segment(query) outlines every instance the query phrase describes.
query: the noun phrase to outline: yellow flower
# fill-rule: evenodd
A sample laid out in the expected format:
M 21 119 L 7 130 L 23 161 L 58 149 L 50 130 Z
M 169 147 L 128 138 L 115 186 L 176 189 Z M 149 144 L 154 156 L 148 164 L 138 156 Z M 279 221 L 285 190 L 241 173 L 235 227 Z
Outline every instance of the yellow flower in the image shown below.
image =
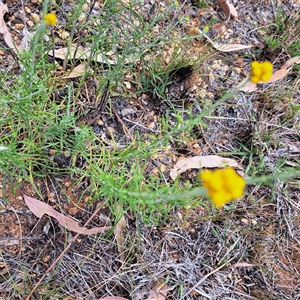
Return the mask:
M 207 189 L 209 195 L 213 203 L 218 207 L 223 207 L 225 203 L 226 203 L 234 199 L 239 198 L 243 195 L 243 193 L 245 186 L 245 181 L 242 177 L 237 174 L 233 168 L 226 168 L 222 170 L 220 169 L 214 170 L 216 171 L 205 170 L 201 172 L 200 176 L 203 182 L 203 186 Z
M 267 61 L 265 62 L 259 62 L 255 61 L 251 63 L 251 74 L 250 78 L 251 82 L 256 83 L 262 81 L 266 82 L 271 78 L 272 74 L 273 67 L 271 63 Z
M 55 26 L 57 23 L 57 19 L 56 14 L 52 13 L 48 13 L 50 14 L 46 14 L 44 17 L 45 23 L 48 25 Z

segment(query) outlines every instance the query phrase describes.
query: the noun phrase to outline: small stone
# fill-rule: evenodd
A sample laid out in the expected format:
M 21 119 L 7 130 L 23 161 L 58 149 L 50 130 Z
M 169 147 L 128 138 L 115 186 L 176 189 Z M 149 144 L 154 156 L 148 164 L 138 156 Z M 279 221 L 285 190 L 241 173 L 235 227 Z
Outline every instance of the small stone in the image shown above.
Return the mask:
M 82 11 L 88 11 L 89 7 L 90 6 L 86 3 L 84 3 L 82 7 Z
M 34 13 L 32 13 L 31 16 L 32 20 L 37 23 L 40 23 L 41 21 L 41 20 L 38 14 Z
M 75 215 L 76 214 L 78 210 L 77 207 L 71 207 L 68 211 L 70 215 Z
M 24 28 L 24 24 L 18 23 L 16 24 L 15 25 L 15 29 L 18 30 L 22 30 Z
M 78 18 L 79 23 L 80 22 L 84 21 L 86 17 L 84 13 L 80 13 L 79 17 Z
M 241 221 L 241 223 L 246 224 L 250 223 L 249 222 L 246 218 L 242 218 Z
M 70 37 L 70 33 L 64 30 L 63 30 L 58 33 L 58 34 L 60 38 L 64 39 L 68 39 Z
M 26 22 L 29 27 L 32 28 L 35 26 L 33 21 L 30 20 Z
M 109 134 L 112 136 L 113 136 L 113 134 L 115 131 L 116 130 L 112 127 L 108 127 L 107 129 Z
M 234 71 L 238 74 L 242 73 L 241 72 L 241 68 L 237 67 L 234 67 Z
M 72 185 L 72 182 L 70 181 L 66 181 L 65 183 L 64 181 L 64 186 L 68 188 Z
M 161 164 L 159 168 L 162 173 L 166 171 L 167 167 L 163 164 Z
M 32 5 L 33 4 L 37 4 L 38 2 L 38 0 L 31 0 Z
M 125 81 L 123 82 L 127 89 L 131 89 L 131 83 L 129 81 Z
M 251 221 L 252 225 L 257 225 L 257 221 L 253 219 Z

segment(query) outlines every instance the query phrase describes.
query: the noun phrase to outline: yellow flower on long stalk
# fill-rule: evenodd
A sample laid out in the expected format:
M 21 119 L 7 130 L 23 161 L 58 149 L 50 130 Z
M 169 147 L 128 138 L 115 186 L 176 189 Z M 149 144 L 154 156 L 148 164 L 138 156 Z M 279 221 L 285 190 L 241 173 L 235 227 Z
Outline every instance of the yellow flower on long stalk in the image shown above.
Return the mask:
M 49 13 L 45 15 L 44 18 L 46 24 L 48 25 L 55 26 L 57 23 L 57 19 L 56 14 L 52 13 Z
M 270 79 L 272 75 L 273 67 L 271 63 L 267 61 L 265 62 L 261 62 L 255 61 L 251 63 L 251 73 L 250 78 L 251 82 L 256 83 L 260 82 L 261 81 L 266 82 Z
M 226 168 L 224 169 L 218 169 L 214 171 L 206 170 L 201 172 L 200 176 L 203 182 L 203 185 L 207 190 L 212 202 L 213 202 L 216 207 L 222 207 L 228 202 L 234 199 L 242 197 L 244 189 L 246 184 L 244 178 L 238 175 L 233 168 Z

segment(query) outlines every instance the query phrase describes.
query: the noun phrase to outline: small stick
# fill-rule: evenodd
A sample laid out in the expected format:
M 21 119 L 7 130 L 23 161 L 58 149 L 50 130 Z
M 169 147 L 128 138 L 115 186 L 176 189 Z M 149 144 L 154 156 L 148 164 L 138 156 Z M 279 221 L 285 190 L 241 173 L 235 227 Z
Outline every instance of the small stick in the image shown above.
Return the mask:
M 124 131 L 129 137 L 132 142 L 133 140 L 133 138 L 128 129 L 125 125 L 124 123 L 114 108 L 112 106 L 112 110 L 117 119 L 117 121 L 121 124 Z
M 61 253 L 57 258 L 45 272 L 44 274 L 39 280 L 28 295 L 25 300 L 30 300 L 31 297 L 35 291 L 45 278 L 47 274 L 51 271 L 60 260 L 62 257 L 71 246 L 73 242 L 77 240 L 80 234 L 78 232 L 69 243 L 67 246 Z M 99 206 L 88 220 L 84 225 L 85 228 L 91 221 L 95 216 L 101 208 L 101 206 Z

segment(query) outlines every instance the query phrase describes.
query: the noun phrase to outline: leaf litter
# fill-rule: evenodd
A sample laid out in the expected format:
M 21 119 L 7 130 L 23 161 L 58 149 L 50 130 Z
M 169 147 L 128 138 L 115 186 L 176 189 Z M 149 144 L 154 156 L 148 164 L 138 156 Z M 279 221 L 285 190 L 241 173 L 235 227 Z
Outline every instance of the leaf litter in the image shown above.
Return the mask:
M 60 225 L 69 230 L 77 233 L 84 234 L 93 234 L 102 233 L 110 229 L 111 227 L 112 226 L 99 227 L 95 227 L 90 229 L 82 227 L 79 226 L 77 222 L 66 216 L 58 212 L 49 205 L 34 198 L 28 196 L 22 193 L 26 204 L 33 214 L 37 216 L 38 218 L 42 218 L 43 215 L 46 214 L 54 218 L 58 221 Z

